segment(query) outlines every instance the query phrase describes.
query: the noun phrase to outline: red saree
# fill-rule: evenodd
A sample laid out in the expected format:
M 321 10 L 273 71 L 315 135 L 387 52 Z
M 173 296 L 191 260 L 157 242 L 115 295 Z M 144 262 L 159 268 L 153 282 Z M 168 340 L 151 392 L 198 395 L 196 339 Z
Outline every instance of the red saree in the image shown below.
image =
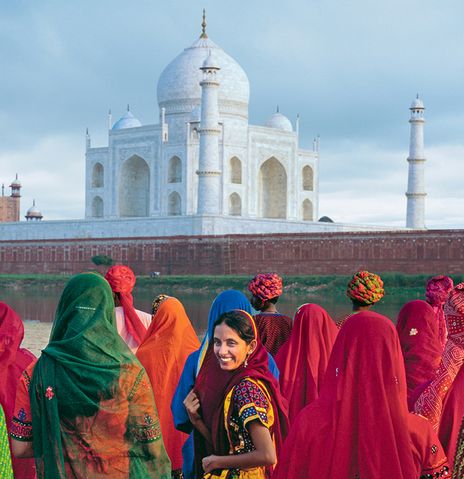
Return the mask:
M 9 428 L 12 419 L 17 387 L 21 374 L 36 357 L 26 349 L 20 348 L 24 335 L 24 327 L 20 318 L 14 310 L 5 303 L 0 302 L 0 403 L 5 413 L 7 424 Z M 35 477 L 35 464 L 33 459 L 19 459 L 13 458 L 13 463 L 14 477 L 17 479 L 30 479 Z
M 194 389 L 200 401 L 203 420 L 211 433 L 212 439 L 212 445 L 208 444 L 204 438 L 196 431 L 194 436 L 195 446 L 195 457 L 196 477 L 202 477 L 201 459 L 211 454 L 220 455 L 229 455 L 231 449 L 228 436 L 224 422 L 224 403 L 231 390 L 246 379 L 263 384 L 269 396 L 271 406 L 274 412 L 274 423 L 270 430 L 278 453 L 287 432 L 287 404 L 285 399 L 281 396 L 278 383 L 268 368 L 268 353 L 260 341 L 256 331 L 256 327 L 250 314 L 246 313 L 253 325 L 257 342 L 257 347 L 249 357 L 247 366 L 242 365 L 234 371 L 225 371 L 221 369 L 213 349 L 213 341 L 209 346 L 195 384 Z
M 303 409 L 295 421 L 285 443 L 273 479 L 294 479 L 302 477 L 302 470 L 306 479 L 322 478 L 351 479 L 357 478 L 370 479 L 416 479 L 422 474 L 445 474 L 447 466 L 446 458 L 437 438 L 426 421 L 407 412 L 406 384 L 403 360 L 397 334 L 391 321 L 375 312 L 359 312 L 347 320 L 340 331 L 334 345 L 319 399 Z
M 162 302 L 153 318 L 151 325 L 137 352 L 136 356 L 145 368 L 150 379 L 158 411 L 163 438 L 166 450 L 171 460 L 173 472 L 182 468 L 182 447 L 188 436 L 175 429 L 170 405 L 186 360 L 190 353 L 198 349 L 200 344 L 183 306 L 176 298 L 169 297 Z
M 289 420 L 291 424 L 299 412 L 308 404 L 317 399 L 333 345 L 339 329 L 327 312 L 321 307 L 315 304 L 305 304 L 299 308 L 296 313 L 290 338 L 281 348 L 276 357 L 276 362 L 280 372 L 280 383 L 282 394 L 289 402 Z
M 412 410 L 416 396 L 413 394 L 417 387 L 430 381 L 433 377 L 440 363 L 441 357 L 443 351 L 439 335 L 439 324 L 436 319 L 433 309 L 429 304 L 421 300 L 415 300 L 405 304 L 399 313 L 396 327 L 399 337 L 404 359 L 406 374 L 407 388 L 409 409 Z

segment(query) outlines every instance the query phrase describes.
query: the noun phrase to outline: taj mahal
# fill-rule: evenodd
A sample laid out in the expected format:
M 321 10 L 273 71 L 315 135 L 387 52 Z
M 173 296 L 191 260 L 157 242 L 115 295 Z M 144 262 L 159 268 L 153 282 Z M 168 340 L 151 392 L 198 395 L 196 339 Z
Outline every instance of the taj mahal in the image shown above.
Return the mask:
M 92 146 L 90 132 L 86 132 L 85 178 L 85 218 L 81 220 L 66 220 L 1 223 L 0 232 L 5 239 L 15 240 L 185 236 L 387 230 L 398 228 L 332 222 L 328 217 L 319 218 L 319 140 L 315 138 L 311 150 L 300 148 L 299 118 L 294 124 L 277 109 L 263 125 L 250 125 L 249 120 L 250 85 L 246 73 L 236 61 L 208 37 L 204 13 L 200 36 L 168 64 L 161 73 L 157 85 L 159 124 L 142 125 L 128 106 L 124 115 L 113 124 L 110 112 L 108 122 L 108 146 L 98 147 Z M 417 97 L 410 107 L 411 114 L 406 227 L 413 229 L 425 229 L 425 209 L 424 104 Z

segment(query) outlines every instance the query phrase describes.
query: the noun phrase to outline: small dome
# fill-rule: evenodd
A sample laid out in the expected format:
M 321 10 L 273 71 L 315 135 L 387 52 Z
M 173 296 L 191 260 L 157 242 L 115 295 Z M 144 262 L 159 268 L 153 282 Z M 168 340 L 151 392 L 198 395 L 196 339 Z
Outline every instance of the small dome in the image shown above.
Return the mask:
M 276 112 L 270 117 L 266 123 L 266 127 L 272 128 L 289 132 L 292 132 L 293 130 L 292 124 L 288 118 L 282 114 L 278 112 Z
M 22 185 L 18 179 L 18 175 L 16 173 L 15 181 L 14 179 L 10 185 L 10 187 L 15 188 L 21 188 Z
M 119 130 L 129 128 L 133 128 L 142 126 L 141 122 L 131 113 L 129 109 L 128 109 L 124 115 L 113 125 L 112 130 Z
M 318 221 L 318 222 L 333 223 L 333 221 L 330 217 L 326 216 L 322 216 Z
M 26 214 L 26 218 L 36 218 L 41 219 L 43 216 L 39 209 L 37 208 L 35 204 L 35 200 L 33 200 L 33 205 L 28 209 Z
M 204 61 L 201 68 L 204 69 L 219 69 L 221 68 L 218 66 L 219 62 L 220 61 L 216 59 L 216 55 L 213 54 L 213 50 L 210 50 L 208 55 Z
M 411 110 L 418 109 L 424 109 L 424 104 L 422 100 L 420 99 L 418 95 L 417 96 L 412 103 L 410 108 Z

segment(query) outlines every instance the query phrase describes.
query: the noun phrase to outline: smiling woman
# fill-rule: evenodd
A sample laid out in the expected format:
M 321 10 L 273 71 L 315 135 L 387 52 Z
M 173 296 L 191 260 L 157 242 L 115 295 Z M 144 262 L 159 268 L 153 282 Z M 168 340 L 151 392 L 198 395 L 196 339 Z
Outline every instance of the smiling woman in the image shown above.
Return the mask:
M 245 478 L 266 478 L 276 461 L 276 450 L 280 445 L 287 428 L 287 412 L 276 381 L 268 367 L 268 355 L 258 338 L 254 321 L 248 313 L 240 310 L 235 310 L 221 315 L 215 323 L 213 331 L 214 343 L 208 350 L 194 388 L 185 401 L 185 405 L 191 421 L 195 428 L 195 456 L 197 476 L 209 479 L 222 477 Z

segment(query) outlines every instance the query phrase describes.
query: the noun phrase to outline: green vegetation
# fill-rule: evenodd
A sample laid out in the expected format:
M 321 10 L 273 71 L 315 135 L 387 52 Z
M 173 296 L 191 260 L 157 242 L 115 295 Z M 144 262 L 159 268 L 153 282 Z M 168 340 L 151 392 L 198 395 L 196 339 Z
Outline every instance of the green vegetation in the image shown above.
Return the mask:
M 188 293 L 204 294 L 212 292 L 218 292 L 224 289 L 236 289 L 245 291 L 251 275 L 209 276 L 199 275 L 165 276 L 161 275 L 152 277 L 146 276 L 139 276 L 137 280 L 137 289 L 142 290 L 156 286 L 156 290 L 164 291 L 168 294 L 181 290 Z M 351 276 L 345 275 L 283 275 L 284 291 L 295 295 L 342 295 Z M 423 296 L 426 282 L 432 275 L 422 274 L 410 275 L 393 272 L 380 273 L 383 280 L 387 295 L 415 297 Z M 0 287 L 19 289 L 39 283 L 43 286 L 52 286 L 64 284 L 71 275 L 59 275 L 31 274 L 29 275 L 0 275 Z M 464 275 L 451 275 L 455 283 L 464 282 Z
M 110 256 L 104 255 L 96 255 L 91 258 L 91 261 L 97 266 L 101 265 L 106 266 L 110 266 L 113 264 L 113 260 Z

